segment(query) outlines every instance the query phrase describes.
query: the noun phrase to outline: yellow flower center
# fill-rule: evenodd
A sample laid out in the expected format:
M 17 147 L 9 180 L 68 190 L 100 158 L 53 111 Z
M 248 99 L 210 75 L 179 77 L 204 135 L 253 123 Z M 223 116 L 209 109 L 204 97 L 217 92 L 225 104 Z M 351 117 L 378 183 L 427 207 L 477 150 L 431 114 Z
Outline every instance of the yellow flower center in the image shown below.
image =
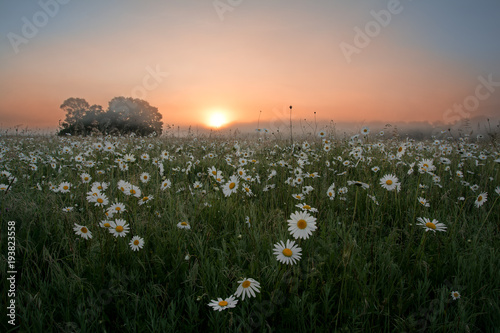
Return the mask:
M 121 207 L 116 207 L 115 209 L 116 211 L 120 211 L 121 209 Z
M 453 295 L 455 298 L 458 298 L 459 296 L 460 295 L 456 292 L 454 292 Z
M 131 194 L 135 194 L 137 192 L 133 189 L 131 189 L 130 192 Z
M 187 226 L 189 224 L 186 222 L 181 222 L 182 227 L 183 226 Z
M 243 288 L 248 288 L 251 284 L 251 282 L 247 280 L 243 282 L 242 285 Z
M 431 222 L 428 222 L 424 225 L 427 227 L 434 230 L 436 229 L 436 225 L 435 224 Z
M 239 171 L 239 175 L 243 175 L 243 171 Z
M 114 229 L 118 232 L 123 232 L 124 229 L 123 226 L 118 226 Z
M 85 181 L 89 181 L 87 180 L 90 178 L 86 177 L 84 179 Z
M 232 188 L 233 190 L 236 184 L 233 182 L 231 184 L 230 182 L 229 189 L 231 189 L 232 191 Z
M 142 197 L 144 198 L 141 200 L 146 201 L 149 199 L 146 195 L 146 197 Z
M 248 192 L 251 190 L 247 187 L 245 187 L 245 190 Z
M 299 199 L 302 197 L 300 195 L 296 195 L 296 198 Z
M 309 210 L 311 209 L 311 206 L 307 205 L 305 205 L 301 208 Z
M 102 186 L 100 186 L 96 187 L 100 190 L 102 190 Z
M 286 248 L 282 251 L 282 252 L 284 256 L 289 257 L 291 257 L 293 253 L 292 252 L 290 249 Z
M 63 188 L 64 190 L 68 190 L 69 187 L 65 185 Z
M 332 192 L 328 192 L 329 197 L 330 196 L 333 196 L 333 193 Z
M 104 227 L 109 228 L 110 227 L 110 223 L 106 222 L 105 224 L 104 222 Z
M 479 202 L 483 200 L 483 197 L 480 195 L 477 200 Z
M 212 174 L 215 175 L 218 173 L 216 171 L 212 171 Z
M 300 219 L 297 223 L 297 227 L 300 229 L 305 229 L 307 227 L 307 223 L 304 219 Z
M 139 240 L 134 240 L 133 244 L 137 246 L 138 244 L 139 246 Z
M 399 147 L 398 151 L 400 152 L 404 149 L 402 147 Z
M 82 233 L 87 233 L 88 231 L 89 230 L 85 227 L 82 227 L 81 230 Z
M 123 192 L 126 190 L 124 189 L 126 188 L 122 187 L 119 189 Z
M 228 302 L 224 301 L 220 301 L 218 304 L 219 306 L 224 307 L 228 305 Z
M 390 186 L 391 185 L 393 184 L 393 181 L 389 179 L 389 180 L 386 181 L 386 184 Z
M 429 167 L 428 164 L 423 164 L 424 169 L 425 168 L 428 168 Z

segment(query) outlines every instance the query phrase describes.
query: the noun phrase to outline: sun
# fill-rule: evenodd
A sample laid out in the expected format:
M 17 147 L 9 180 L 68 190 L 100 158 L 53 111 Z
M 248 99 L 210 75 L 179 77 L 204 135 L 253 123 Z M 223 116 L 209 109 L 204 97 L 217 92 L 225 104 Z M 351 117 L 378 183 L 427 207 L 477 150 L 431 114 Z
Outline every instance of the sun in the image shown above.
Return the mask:
M 213 127 L 218 128 L 226 124 L 227 122 L 226 116 L 223 114 L 219 112 L 215 112 L 210 115 L 209 122 L 209 126 Z

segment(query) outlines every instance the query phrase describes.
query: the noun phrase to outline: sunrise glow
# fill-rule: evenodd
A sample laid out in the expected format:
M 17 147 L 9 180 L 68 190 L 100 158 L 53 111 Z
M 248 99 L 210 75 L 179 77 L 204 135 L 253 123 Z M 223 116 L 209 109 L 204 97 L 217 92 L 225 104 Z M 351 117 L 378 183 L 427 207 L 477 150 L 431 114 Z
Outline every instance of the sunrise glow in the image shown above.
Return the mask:
M 219 128 L 227 124 L 227 120 L 226 116 L 223 113 L 219 112 L 215 112 L 217 113 L 212 113 L 210 116 L 208 124 L 209 126 L 215 128 Z

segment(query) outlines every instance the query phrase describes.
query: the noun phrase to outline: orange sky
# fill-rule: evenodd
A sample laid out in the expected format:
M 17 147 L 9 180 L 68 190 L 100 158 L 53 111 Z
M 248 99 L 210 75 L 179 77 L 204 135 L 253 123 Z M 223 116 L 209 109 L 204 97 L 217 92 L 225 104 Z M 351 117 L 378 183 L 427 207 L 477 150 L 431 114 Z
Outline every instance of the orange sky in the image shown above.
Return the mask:
M 65 114 L 58 107 L 68 97 L 83 97 L 91 104 L 98 104 L 106 108 L 109 100 L 116 96 L 142 97 L 163 113 L 165 123 L 183 126 L 206 126 L 212 113 L 219 110 L 225 114 L 228 122 L 257 122 L 261 110 L 261 127 L 274 126 L 279 119 L 288 120 L 288 115 L 280 111 L 292 104 L 294 120 L 313 118 L 316 111 L 318 120 L 333 120 L 337 122 L 424 121 L 433 122 L 446 121 L 443 115 L 445 111 L 475 92 L 479 76 L 493 75 L 494 81 L 500 81 L 500 73 L 491 55 L 500 55 L 499 49 L 491 46 L 489 29 L 482 32 L 483 43 L 472 41 L 473 33 L 460 37 L 458 23 L 469 15 L 465 8 L 451 12 L 445 7 L 402 2 L 401 13 L 393 15 L 390 23 L 348 62 L 339 45 L 343 42 L 354 44 L 355 28 L 374 20 L 369 11 L 387 9 L 387 1 L 374 1 L 372 5 L 322 1 L 307 4 L 297 1 L 269 3 L 261 1 L 251 2 L 247 0 L 223 14 L 223 21 L 211 3 L 201 4 L 193 1 L 169 3 L 124 1 L 118 6 L 97 2 L 60 4 L 58 10 L 28 43 L 19 45 L 17 54 L 7 34 L 22 35 L 23 17 L 32 20 L 34 14 L 42 10 L 37 4 L 17 4 L 1 5 L 2 31 L 0 98 L 0 123 L 3 128 L 20 124 L 31 127 L 56 127 Z M 499 116 L 500 93 L 493 91 L 471 115 Z M 445 14 L 456 15 L 456 20 L 445 18 Z M 159 71 L 156 80 L 149 72 Z M 432 9 L 434 17 L 427 15 Z

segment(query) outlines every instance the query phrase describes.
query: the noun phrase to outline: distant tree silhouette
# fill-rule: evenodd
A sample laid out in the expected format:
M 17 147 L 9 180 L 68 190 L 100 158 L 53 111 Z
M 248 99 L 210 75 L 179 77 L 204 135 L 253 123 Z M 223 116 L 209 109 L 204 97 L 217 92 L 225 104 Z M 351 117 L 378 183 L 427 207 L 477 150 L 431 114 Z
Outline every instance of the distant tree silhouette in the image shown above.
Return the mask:
M 101 106 L 97 105 L 90 106 L 88 102 L 84 99 L 78 98 L 69 98 L 59 107 L 66 112 L 66 117 L 60 128 L 59 135 L 71 134 L 74 135 L 88 135 L 92 133 L 112 134 L 112 135 L 133 133 L 144 136 L 155 132 L 159 136 L 162 132 L 162 116 L 156 107 L 151 106 L 148 102 L 143 100 L 123 97 L 115 97 L 109 103 L 108 109 L 104 112 Z

